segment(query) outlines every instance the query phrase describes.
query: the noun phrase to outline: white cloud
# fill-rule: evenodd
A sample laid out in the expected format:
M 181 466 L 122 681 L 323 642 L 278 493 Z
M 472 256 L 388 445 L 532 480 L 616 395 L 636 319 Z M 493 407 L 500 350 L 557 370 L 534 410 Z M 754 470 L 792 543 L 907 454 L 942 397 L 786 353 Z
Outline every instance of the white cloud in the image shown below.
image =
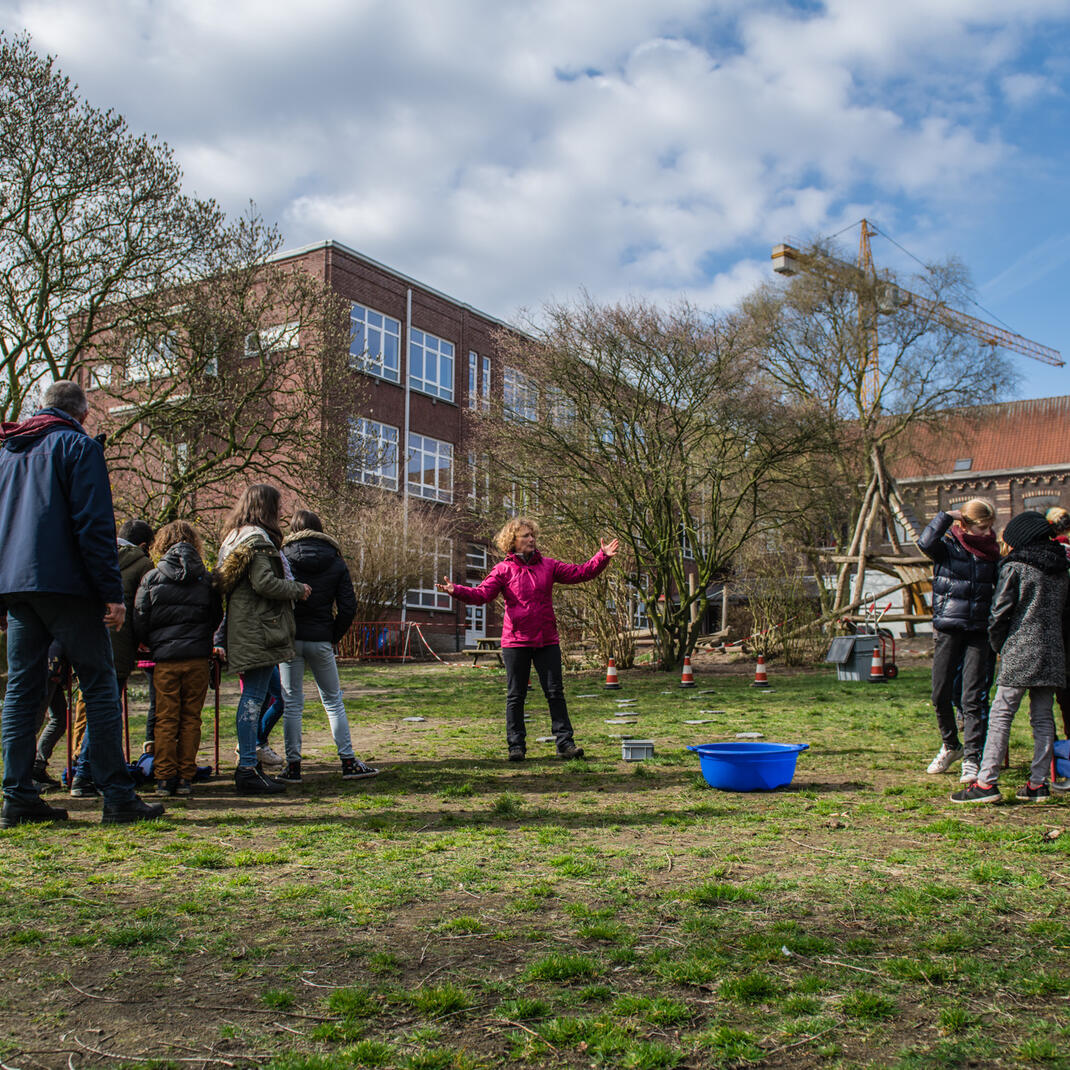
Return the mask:
M 986 194 L 989 178 L 1014 155 L 1014 145 L 989 126 L 998 95 L 1023 108 L 1050 91 L 1050 80 L 1013 66 L 1024 39 L 1041 20 L 1066 14 L 1061 0 L 1020 0 L 1012 14 L 994 0 L 829 0 L 821 12 L 804 15 L 779 1 L 623 0 L 427 3 L 422 0 L 306 0 L 300 5 L 267 5 L 251 0 L 103 0 L 90 6 L 74 0 L 0 1 L 0 26 L 31 29 L 39 48 L 55 52 L 92 102 L 121 110 L 135 127 L 156 130 L 175 148 L 192 188 L 238 212 L 251 196 L 294 246 L 331 236 L 499 315 L 585 285 L 596 295 L 689 293 L 713 301 L 729 301 L 768 270 L 753 250 L 786 235 L 835 230 L 866 212 L 924 214 Z

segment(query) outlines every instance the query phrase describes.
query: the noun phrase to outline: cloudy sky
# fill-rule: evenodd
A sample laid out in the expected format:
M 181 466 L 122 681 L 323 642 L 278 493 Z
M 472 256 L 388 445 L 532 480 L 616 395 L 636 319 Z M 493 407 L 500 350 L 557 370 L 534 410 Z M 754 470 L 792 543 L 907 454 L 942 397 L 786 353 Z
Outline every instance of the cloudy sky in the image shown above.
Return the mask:
M 769 247 L 779 240 L 840 232 L 852 248 L 863 216 L 922 261 L 957 255 L 971 268 L 981 315 L 1070 355 L 1066 272 L 1070 263 L 1070 205 L 1066 193 L 1070 148 L 1070 0 L 555 0 L 0 0 L 0 29 L 31 32 L 37 50 L 53 53 L 92 104 L 122 111 L 134 129 L 156 132 L 173 147 L 191 190 L 239 213 L 250 199 L 282 228 L 289 248 L 331 237 L 503 319 L 585 288 L 598 298 L 687 296 L 703 305 L 730 305 L 769 273 Z M 1070 393 L 1070 373 L 1018 357 L 1023 398 Z M 873 243 L 878 265 L 908 269 L 912 262 L 894 243 L 881 237 Z

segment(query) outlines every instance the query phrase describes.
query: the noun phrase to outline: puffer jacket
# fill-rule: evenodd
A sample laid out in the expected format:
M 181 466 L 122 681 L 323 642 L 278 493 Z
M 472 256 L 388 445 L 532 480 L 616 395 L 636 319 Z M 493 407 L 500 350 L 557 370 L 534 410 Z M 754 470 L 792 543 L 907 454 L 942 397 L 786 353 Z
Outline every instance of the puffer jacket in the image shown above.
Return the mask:
M 118 556 L 126 615 L 123 625 L 119 630 L 110 632 L 116 675 L 121 679 L 129 676 L 135 668 L 138 641 L 134 630 L 135 597 L 142 579 L 152 568 L 152 560 L 140 546 L 120 541 L 118 545 Z
M 224 542 L 224 549 L 229 549 L 217 571 L 221 590 L 226 598 L 225 645 L 229 667 L 238 672 L 288 661 L 293 658 L 295 627 L 293 603 L 304 595 L 303 584 L 286 578 L 281 555 L 262 528 L 247 527 Z
M 953 521 L 947 512 L 940 511 L 936 515 L 919 538 L 920 549 L 934 561 L 932 598 L 933 628 L 940 631 L 986 631 L 997 578 L 998 561 L 987 561 L 967 551 L 949 531 Z
M 148 646 L 155 661 L 162 662 L 211 657 L 213 647 L 213 634 L 222 616 L 222 601 L 197 551 L 188 542 L 179 542 L 168 549 L 155 568 L 146 573 L 137 592 L 134 615 L 134 625 L 138 638 Z
M 349 571 L 337 543 L 329 535 L 311 530 L 301 530 L 290 535 L 284 541 L 282 551 L 289 563 L 295 579 L 310 586 L 311 593 L 307 600 L 295 605 L 296 636 L 297 640 L 337 643 L 348 631 L 356 612 L 356 603 Z
M 496 566 L 477 587 L 454 586 L 453 596 L 464 603 L 480 605 L 492 601 L 499 593 L 503 594 L 505 606 L 501 642 L 503 647 L 537 647 L 558 644 L 559 640 L 552 603 L 552 589 L 555 582 L 574 584 L 590 580 L 603 572 L 611 560 L 600 550 L 585 564 L 571 564 L 544 557 L 536 550 L 527 562 L 515 554 L 510 554 Z
M 997 684 L 1014 687 L 1063 687 L 1066 683 L 1066 668 L 1062 634 L 1070 610 L 1067 606 L 1070 562 L 1060 546 L 1052 541 L 1034 543 L 1013 551 L 1000 563 L 998 587 L 992 604 L 989 626 L 990 646 L 1001 655 Z

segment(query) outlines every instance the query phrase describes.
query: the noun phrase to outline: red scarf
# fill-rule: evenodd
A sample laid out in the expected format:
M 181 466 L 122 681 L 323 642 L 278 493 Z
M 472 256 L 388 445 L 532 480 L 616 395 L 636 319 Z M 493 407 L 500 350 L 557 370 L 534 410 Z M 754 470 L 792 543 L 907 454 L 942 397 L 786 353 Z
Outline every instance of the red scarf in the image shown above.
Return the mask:
M 999 551 L 998 542 L 994 534 L 990 531 L 984 534 L 971 535 L 956 525 L 949 530 L 953 536 L 965 550 L 974 556 L 985 561 L 994 562 L 999 559 Z

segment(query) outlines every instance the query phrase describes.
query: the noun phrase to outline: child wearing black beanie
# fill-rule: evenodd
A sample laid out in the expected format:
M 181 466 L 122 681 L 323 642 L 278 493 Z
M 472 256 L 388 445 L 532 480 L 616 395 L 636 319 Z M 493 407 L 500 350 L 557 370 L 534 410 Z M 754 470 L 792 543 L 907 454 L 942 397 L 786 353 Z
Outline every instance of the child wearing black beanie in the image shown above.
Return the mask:
M 1054 531 L 1042 514 L 1030 510 L 1014 517 L 1004 530 L 1003 541 L 1008 550 L 1001 562 L 989 619 L 989 641 L 1000 657 L 996 695 L 990 711 L 988 733 L 977 781 L 950 797 L 956 803 L 1000 803 L 998 779 L 1014 716 L 1027 691 L 1030 699 L 1030 719 L 1034 742 L 1034 753 L 1028 782 L 1015 793 L 1022 802 L 1046 802 L 1050 796 L 1048 781 L 1051 770 L 1055 732 L 1053 708 L 1055 690 L 1066 685 L 1062 632 L 1067 617 L 1070 561 L 1053 538 Z M 1065 790 L 1070 784 L 1055 784 L 1056 790 Z

